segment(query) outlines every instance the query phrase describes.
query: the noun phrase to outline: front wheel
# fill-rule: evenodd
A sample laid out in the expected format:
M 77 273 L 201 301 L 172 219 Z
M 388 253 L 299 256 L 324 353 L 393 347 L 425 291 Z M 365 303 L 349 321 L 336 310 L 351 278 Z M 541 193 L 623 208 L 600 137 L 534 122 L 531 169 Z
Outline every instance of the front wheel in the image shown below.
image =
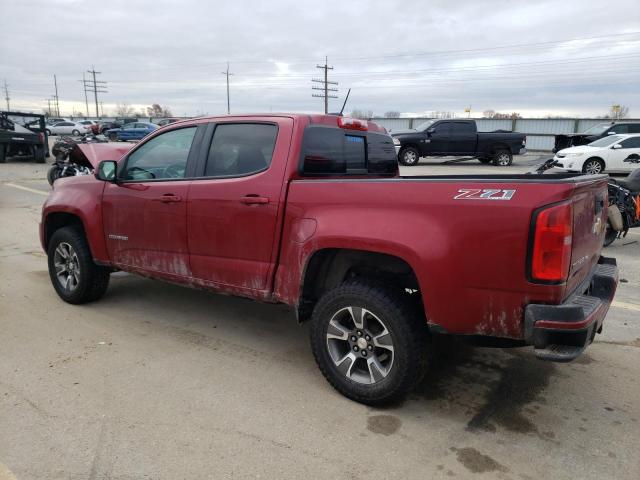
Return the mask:
M 400 151 L 399 156 L 399 160 L 402 165 L 407 166 L 413 166 L 418 164 L 420 157 L 419 152 L 416 148 L 412 147 L 406 147 Z
M 371 405 L 388 404 L 402 399 L 421 379 L 425 371 L 427 355 L 427 326 L 405 294 L 389 287 L 361 282 L 350 282 L 342 285 L 326 293 L 316 305 L 312 316 L 310 338 L 314 357 L 323 375 L 335 389 L 352 400 Z
M 80 134 L 80 132 L 79 131 L 74 129 L 72 132 L 72 136 L 79 136 Z
M 599 174 L 603 172 L 605 168 L 603 161 L 597 158 L 592 158 L 585 161 L 582 168 L 582 173 L 593 174 Z
M 47 251 L 48 257 L 48 266 L 50 278 L 56 293 L 66 302 L 73 304 L 80 304 L 97 300 L 104 295 L 108 286 L 111 271 L 97 265 L 93 262 L 89 246 L 81 229 L 70 226 L 56 230 L 49 242 Z

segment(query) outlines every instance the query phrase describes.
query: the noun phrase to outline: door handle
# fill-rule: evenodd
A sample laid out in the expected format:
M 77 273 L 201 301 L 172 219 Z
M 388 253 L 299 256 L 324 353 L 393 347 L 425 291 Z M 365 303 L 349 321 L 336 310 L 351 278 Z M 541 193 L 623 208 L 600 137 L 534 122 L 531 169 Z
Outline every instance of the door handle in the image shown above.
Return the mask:
M 182 200 L 180 196 L 178 196 L 171 194 L 164 194 L 164 195 L 157 197 L 156 197 L 151 200 L 158 201 L 159 201 L 163 203 L 174 203 L 179 202 Z
M 263 204 L 261 205 L 267 204 L 270 202 L 269 198 L 256 195 L 248 195 L 246 196 L 245 196 L 240 199 L 241 203 L 243 203 L 247 205 L 258 205 Z

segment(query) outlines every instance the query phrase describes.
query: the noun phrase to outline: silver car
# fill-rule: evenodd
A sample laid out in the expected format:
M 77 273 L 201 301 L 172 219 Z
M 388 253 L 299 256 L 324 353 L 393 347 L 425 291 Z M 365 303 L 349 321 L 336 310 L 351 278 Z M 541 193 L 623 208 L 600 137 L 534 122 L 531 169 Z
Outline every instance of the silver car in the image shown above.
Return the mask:
M 74 122 L 68 121 L 62 121 L 46 127 L 48 135 L 69 135 L 78 136 L 87 134 L 91 128 L 89 126 Z

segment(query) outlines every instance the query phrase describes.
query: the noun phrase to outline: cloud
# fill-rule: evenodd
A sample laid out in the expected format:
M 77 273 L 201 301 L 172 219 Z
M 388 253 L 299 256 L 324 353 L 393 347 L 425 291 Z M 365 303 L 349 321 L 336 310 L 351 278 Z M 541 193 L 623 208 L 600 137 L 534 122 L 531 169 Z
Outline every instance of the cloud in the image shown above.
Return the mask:
M 461 112 L 469 104 L 475 113 L 487 109 L 552 114 L 591 116 L 605 113 L 613 102 L 629 105 L 632 115 L 640 116 L 640 91 L 636 88 L 640 66 L 640 13 L 635 0 L 619 0 L 615 16 L 604 2 L 569 0 L 563 2 L 449 1 L 327 1 L 318 5 L 289 0 L 218 2 L 190 1 L 141 1 L 111 0 L 106 6 L 87 1 L 28 0 L 2 3 L 3 18 L 29 18 L 28 30 L 21 21 L 4 22 L 0 37 L 1 80 L 6 76 L 14 107 L 41 110 L 53 93 L 53 74 L 57 74 L 60 98 L 65 109 L 84 111 L 83 73 L 94 65 L 108 83 L 108 93 L 101 96 L 107 110 L 122 102 L 139 105 L 162 103 L 178 114 L 217 113 L 226 112 L 226 82 L 222 72 L 230 62 L 232 112 L 263 111 L 321 111 L 323 100 L 311 97 L 311 79 L 323 73 L 315 67 L 329 57 L 331 79 L 339 82 L 339 99 L 333 100 L 330 110 L 339 109 L 348 88 L 352 88 L 347 111 L 354 107 L 382 113 L 388 110 L 415 112 L 442 110 Z

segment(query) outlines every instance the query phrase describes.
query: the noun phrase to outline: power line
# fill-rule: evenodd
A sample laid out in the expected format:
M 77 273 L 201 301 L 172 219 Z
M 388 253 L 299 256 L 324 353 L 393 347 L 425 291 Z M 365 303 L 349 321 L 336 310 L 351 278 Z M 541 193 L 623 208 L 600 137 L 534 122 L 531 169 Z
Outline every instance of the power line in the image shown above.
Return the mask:
M 94 93 L 95 104 L 96 116 L 100 118 L 98 97 L 98 93 L 108 93 L 106 89 L 107 81 L 102 81 L 96 80 L 96 76 L 102 73 L 95 70 L 95 66 L 93 64 L 91 70 L 87 70 L 87 72 L 92 74 L 93 79 L 89 81 L 89 85 L 93 84 L 93 88 L 87 88 L 87 91 Z
M 319 94 L 315 93 L 311 93 L 313 97 L 324 98 L 324 113 L 328 115 L 328 98 L 337 98 L 337 95 L 330 94 L 329 92 L 336 92 L 339 90 L 337 88 L 329 87 L 329 85 L 338 85 L 338 82 L 328 80 L 328 70 L 333 70 L 333 67 L 328 67 L 328 60 L 325 56 L 325 65 L 317 65 L 316 68 L 324 70 L 324 79 L 312 79 L 312 82 L 318 83 L 322 84 L 322 87 L 312 86 L 312 90 L 323 90 L 323 93 Z
M 229 72 L 229 64 L 227 61 L 227 68 L 225 72 L 221 72 L 222 74 L 226 76 L 226 81 L 227 101 L 227 113 L 230 114 L 230 99 L 229 80 L 229 76 L 233 76 L 234 74 Z
M 10 99 L 8 87 L 9 87 L 5 78 L 4 83 L 5 98 L 7 106 L 7 111 L 10 111 Z

